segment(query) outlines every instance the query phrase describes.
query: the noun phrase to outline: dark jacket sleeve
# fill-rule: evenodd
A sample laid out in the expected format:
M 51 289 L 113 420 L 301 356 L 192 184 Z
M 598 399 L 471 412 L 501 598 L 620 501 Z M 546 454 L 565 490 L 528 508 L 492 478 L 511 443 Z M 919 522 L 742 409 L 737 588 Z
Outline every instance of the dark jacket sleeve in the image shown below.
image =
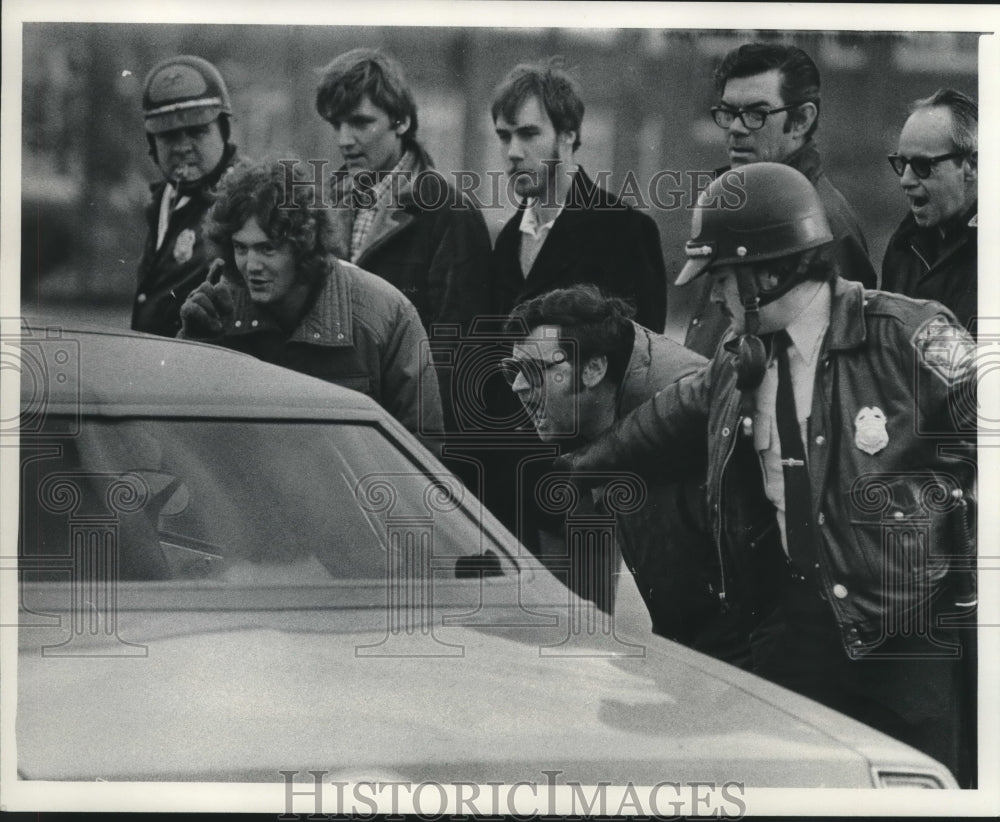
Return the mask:
M 977 365 L 976 344 L 950 311 L 935 302 L 924 302 L 926 315 L 911 338 L 898 340 L 898 351 L 902 352 L 899 367 L 905 368 L 915 361 L 917 366 L 917 396 L 920 428 L 928 433 L 937 432 L 945 434 L 951 443 L 943 449 L 963 457 L 951 463 L 950 470 L 958 484 L 957 497 L 951 500 L 951 544 L 948 551 L 954 556 L 951 576 L 954 601 L 964 607 L 975 603 L 977 595 L 976 554 L 977 480 L 970 457 L 974 457 L 978 430 Z M 963 435 L 964 443 L 954 438 L 954 434 Z
M 907 359 L 900 367 L 905 367 L 914 360 L 917 365 L 918 392 L 920 426 L 923 431 L 962 434 L 975 441 L 978 426 L 977 367 L 976 345 L 972 338 L 951 312 L 943 306 L 928 300 L 924 305 L 928 314 L 910 340 L 899 340 L 899 349 Z
M 841 193 L 824 173 L 816 183 L 816 188 L 824 207 L 836 242 L 835 253 L 840 269 L 840 275 L 846 279 L 860 282 L 868 289 L 878 289 L 878 276 L 870 258 L 866 239 L 857 214 Z
M 635 247 L 637 256 L 635 261 L 636 293 L 638 303 L 636 321 L 659 334 L 665 330 L 667 311 L 667 277 L 659 231 L 654 221 L 647 215 L 636 212 L 631 213 L 637 225 L 639 236 Z
M 489 234 L 481 211 L 466 200 L 460 200 L 457 192 L 449 188 L 449 207 L 439 212 L 427 278 L 429 301 L 431 308 L 431 323 L 458 324 L 465 335 L 474 317 L 489 312 L 492 298 L 491 270 L 490 266 L 491 244 Z
M 647 479 L 670 481 L 685 476 L 692 461 L 702 457 L 707 444 L 707 426 L 712 366 L 711 362 L 696 373 L 666 387 L 650 400 L 642 404 L 599 437 L 580 449 L 557 459 L 557 468 L 579 472 L 631 471 Z

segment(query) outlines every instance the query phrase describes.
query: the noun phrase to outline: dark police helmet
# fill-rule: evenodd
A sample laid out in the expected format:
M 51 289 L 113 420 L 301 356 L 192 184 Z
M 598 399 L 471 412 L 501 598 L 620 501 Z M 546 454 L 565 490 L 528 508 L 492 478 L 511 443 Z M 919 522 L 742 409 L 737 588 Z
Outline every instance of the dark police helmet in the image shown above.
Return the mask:
M 180 55 L 160 61 L 147 75 L 144 85 L 142 103 L 147 133 L 155 135 L 172 130 L 211 123 L 221 115 L 231 115 L 232 111 L 228 89 L 219 71 L 208 61 L 196 56 Z
M 692 219 L 691 239 L 684 245 L 688 260 L 674 284 L 683 285 L 698 277 L 712 267 L 720 265 L 740 265 L 785 257 L 830 243 L 834 239 L 821 201 L 814 187 L 804 175 L 784 164 L 763 162 L 745 165 L 728 170 L 715 179 L 700 195 Z

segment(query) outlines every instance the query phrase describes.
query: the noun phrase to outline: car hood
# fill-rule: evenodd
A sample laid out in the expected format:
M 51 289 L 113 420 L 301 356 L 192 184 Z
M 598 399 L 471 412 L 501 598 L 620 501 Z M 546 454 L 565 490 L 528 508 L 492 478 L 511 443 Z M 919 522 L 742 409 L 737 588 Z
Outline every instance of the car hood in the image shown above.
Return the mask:
M 314 612 L 299 623 L 287 616 L 281 625 L 238 620 L 210 632 L 181 614 L 132 616 L 130 635 L 143 638 L 134 657 L 42 656 L 40 644 L 24 643 L 18 660 L 17 769 L 28 780 L 172 780 L 281 782 L 281 771 L 325 770 L 333 780 L 544 781 L 543 771 L 560 770 L 562 779 L 611 784 L 734 780 L 754 786 L 856 786 L 870 782 L 873 761 L 888 758 L 898 767 L 905 748 L 813 703 L 662 640 L 644 649 L 611 639 L 543 648 L 523 629 L 454 627 L 437 636 L 369 630 L 323 630 Z M 929 760 L 914 752 L 908 762 L 928 768 Z

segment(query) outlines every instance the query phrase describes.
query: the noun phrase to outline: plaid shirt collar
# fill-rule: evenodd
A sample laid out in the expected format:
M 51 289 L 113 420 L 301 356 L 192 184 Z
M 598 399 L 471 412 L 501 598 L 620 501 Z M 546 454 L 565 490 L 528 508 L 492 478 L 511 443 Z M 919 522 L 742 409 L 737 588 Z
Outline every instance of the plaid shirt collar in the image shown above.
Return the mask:
M 409 182 L 408 178 L 412 173 L 416 164 L 416 156 L 411 150 L 406 150 L 396 165 L 390 172 L 379 175 L 375 185 L 363 189 L 363 201 L 372 205 L 365 207 L 360 207 L 356 204 L 361 190 L 352 186 L 352 211 L 354 217 L 351 236 L 351 261 L 356 262 L 365 246 L 377 218 L 392 205 L 389 194 L 397 175 L 403 175 L 403 182 Z M 401 190 L 398 185 L 396 191 Z

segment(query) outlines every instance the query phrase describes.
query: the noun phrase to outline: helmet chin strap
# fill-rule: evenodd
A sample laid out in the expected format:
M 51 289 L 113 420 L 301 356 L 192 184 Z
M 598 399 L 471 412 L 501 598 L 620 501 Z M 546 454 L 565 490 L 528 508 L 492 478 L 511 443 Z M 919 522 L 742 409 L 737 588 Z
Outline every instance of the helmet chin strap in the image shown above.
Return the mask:
M 739 265 L 736 269 L 737 284 L 744 311 L 745 323 L 745 332 L 738 338 L 736 362 L 737 380 L 737 389 L 742 392 L 754 391 L 762 382 L 767 366 L 767 351 L 764 343 L 757 334 L 760 327 L 759 313 L 761 300 L 758 286 L 751 265 Z

